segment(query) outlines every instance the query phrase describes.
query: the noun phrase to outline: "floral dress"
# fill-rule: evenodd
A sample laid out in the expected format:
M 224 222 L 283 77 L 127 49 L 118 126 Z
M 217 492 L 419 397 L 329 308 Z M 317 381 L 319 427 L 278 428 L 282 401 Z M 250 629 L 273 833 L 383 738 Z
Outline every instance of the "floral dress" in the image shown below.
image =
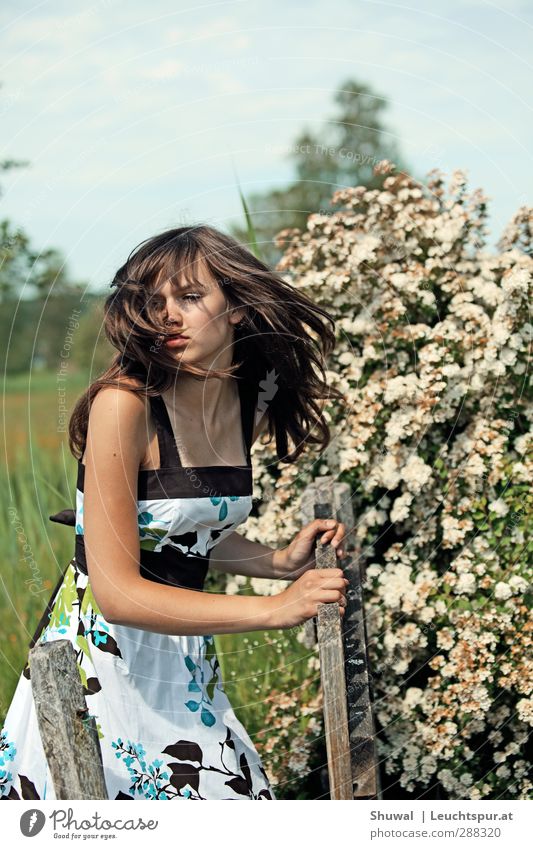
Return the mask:
M 276 799 L 253 742 L 235 714 L 223 688 L 213 635 L 185 636 L 168 635 L 107 622 L 96 603 L 87 574 L 83 530 L 84 465 L 79 460 L 75 510 L 67 508 L 49 519 L 75 526 L 75 554 L 57 583 L 29 647 L 52 640 L 69 639 L 73 645 L 89 713 L 95 715 L 109 799 Z M 244 466 L 182 467 L 165 403 L 160 395 L 149 399 L 156 427 L 161 461 L 159 470 L 139 470 L 137 499 L 140 546 L 140 575 L 149 580 L 202 592 L 211 550 L 248 517 L 252 506 L 252 478 L 251 447 L 257 391 L 239 381 L 241 418 L 247 462 Z M 54 788 L 42 745 L 32 696 L 29 657 L 21 674 L 0 737 L 0 799 L 56 799 Z

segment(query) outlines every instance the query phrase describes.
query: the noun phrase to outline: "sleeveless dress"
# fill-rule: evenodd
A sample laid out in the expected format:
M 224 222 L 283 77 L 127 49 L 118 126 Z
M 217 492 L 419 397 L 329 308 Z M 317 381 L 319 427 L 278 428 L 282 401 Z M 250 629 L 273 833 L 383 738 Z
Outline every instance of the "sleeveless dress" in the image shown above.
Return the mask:
M 109 799 L 276 799 L 252 740 L 236 716 L 223 687 L 213 636 L 173 636 L 106 622 L 96 602 L 88 578 L 84 547 L 83 520 L 84 465 L 78 460 L 76 510 L 67 509 L 48 517 L 53 521 L 75 526 L 75 553 L 55 587 L 29 646 L 63 638 L 72 641 L 89 713 L 95 715 Z M 149 397 L 159 445 L 160 469 L 139 471 L 137 499 L 141 576 L 159 583 L 202 591 L 212 549 L 247 519 L 252 507 L 253 476 L 250 454 L 258 389 L 238 379 L 242 427 L 247 463 L 243 466 L 182 467 L 167 409 L 161 396 Z M 39 732 L 32 693 L 28 658 L 15 690 L 0 737 L 0 799 L 56 799 Z

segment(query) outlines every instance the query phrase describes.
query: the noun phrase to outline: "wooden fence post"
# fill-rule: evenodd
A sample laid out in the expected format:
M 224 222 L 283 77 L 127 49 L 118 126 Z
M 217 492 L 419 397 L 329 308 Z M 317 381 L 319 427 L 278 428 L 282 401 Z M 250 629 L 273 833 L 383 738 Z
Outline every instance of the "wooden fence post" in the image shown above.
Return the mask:
M 301 505 L 301 514 L 303 522 L 308 523 L 315 518 L 335 518 L 346 525 L 345 546 L 347 550 L 347 557 L 339 561 L 331 545 L 326 545 L 335 561 L 332 565 L 340 565 L 350 581 L 347 596 L 347 606 L 342 622 L 343 667 L 345 683 L 353 792 L 349 798 L 381 798 L 379 775 L 375 747 L 375 732 L 371 701 L 362 586 L 363 582 L 354 535 L 354 520 L 350 488 L 347 484 L 335 482 L 332 476 L 322 476 L 315 479 L 302 494 Z M 306 644 L 310 647 L 315 640 L 314 627 L 306 623 Z M 321 560 L 321 543 L 317 545 L 316 560 Z M 321 654 L 321 670 L 323 685 L 324 679 Z M 335 605 L 323 605 L 328 609 Z M 319 647 L 320 653 L 320 637 L 318 633 Z
M 63 800 L 108 799 L 103 768 L 101 751 L 94 717 L 89 715 L 76 662 L 74 648 L 68 639 L 40 643 L 29 650 L 29 657 L 31 685 L 43 747 L 52 777 L 56 799 Z

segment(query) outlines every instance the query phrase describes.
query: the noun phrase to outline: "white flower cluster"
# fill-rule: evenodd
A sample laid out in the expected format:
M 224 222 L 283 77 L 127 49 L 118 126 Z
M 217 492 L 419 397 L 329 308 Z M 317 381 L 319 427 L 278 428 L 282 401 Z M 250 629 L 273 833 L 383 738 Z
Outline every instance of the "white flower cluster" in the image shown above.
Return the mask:
M 295 285 L 332 313 L 337 325 L 337 347 L 328 366 L 328 379 L 345 394 L 346 403 L 327 407 L 333 438 L 322 459 L 321 474 L 329 473 L 351 483 L 356 524 L 353 536 L 361 562 L 367 564 L 365 602 L 372 665 L 375 669 L 381 754 L 404 788 L 415 791 L 438 782 L 450 798 L 525 798 L 532 788 L 519 761 L 521 742 L 532 719 L 533 666 L 530 607 L 524 599 L 532 580 L 527 534 L 532 498 L 527 487 L 533 476 L 532 407 L 528 397 L 528 353 L 533 333 L 528 309 L 531 295 L 533 210 L 522 206 L 504 233 L 496 254 L 485 251 L 486 199 L 479 190 L 468 194 L 463 172 L 455 171 L 447 187 L 439 171 L 431 172 L 425 186 L 383 162 L 379 172 L 386 175 L 382 189 L 348 188 L 335 192 L 332 202 L 344 208 L 329 215 L 310 216 L 307 231 L 283 231 L 277 241 L 287 247 L 278 270 L 290 270 Z M 277 465 L 273 445 L 254 447 L 256 496 L 261 499 L 259 517 L 247 523 L 248 535 L 272 546 L 285 545 L 300 528 L 299 500 L 316 456 L 306 451 L 293 466 Z M 506 763 L 498 766 L 494 750 L 506 750 Z M 485 729 L 499 717 L 491 739 Z M 273 591 L 263 580 L 263 593 Z

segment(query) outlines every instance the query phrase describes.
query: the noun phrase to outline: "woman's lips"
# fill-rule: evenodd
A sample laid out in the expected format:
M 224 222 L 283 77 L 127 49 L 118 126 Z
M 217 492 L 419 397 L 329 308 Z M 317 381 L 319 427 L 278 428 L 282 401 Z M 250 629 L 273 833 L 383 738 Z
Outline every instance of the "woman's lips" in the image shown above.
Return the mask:
M 178 347 L 187 344 L 189 340 L 189 338 L 185 336 L 176 336 L 168 339 L 165 343 L 166 346 L 171 347 Z

